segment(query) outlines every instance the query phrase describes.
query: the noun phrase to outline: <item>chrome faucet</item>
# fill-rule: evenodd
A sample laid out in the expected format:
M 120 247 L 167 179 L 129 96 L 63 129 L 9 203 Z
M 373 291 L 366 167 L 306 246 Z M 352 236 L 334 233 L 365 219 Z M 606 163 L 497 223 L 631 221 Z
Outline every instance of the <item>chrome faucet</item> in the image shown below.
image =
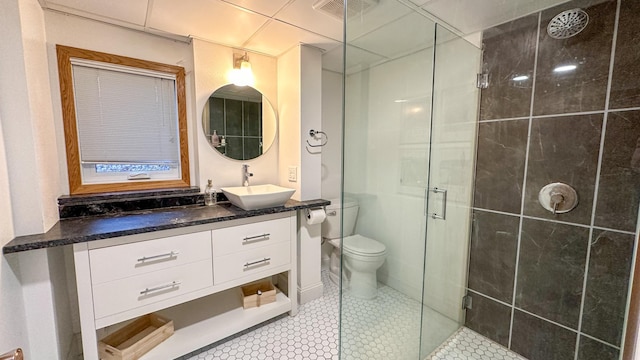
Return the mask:
M 249 186 L 249 177 L 253 177 L 253 173 L 249 172 L 248 167 L 249 169 L 249 165 L 248 164 L 244 164 L 242 165 L 243 171 L 243 186 Z

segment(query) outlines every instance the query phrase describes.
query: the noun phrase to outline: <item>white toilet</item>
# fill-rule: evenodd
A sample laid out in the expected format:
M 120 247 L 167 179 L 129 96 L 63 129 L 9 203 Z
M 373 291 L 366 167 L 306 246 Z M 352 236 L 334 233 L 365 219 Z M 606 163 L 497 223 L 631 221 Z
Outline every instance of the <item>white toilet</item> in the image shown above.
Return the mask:
M 330 268 L 330 279 L 338 284 L 340 274 L 340 249 L 342 245 L 345 258 L 344 262 L 346 269 L 343 280 L 347 282 L 352 296 L 365 299 L 371 299 L 377 297 L 377 280 L 376 271 L 384 263 L 386 255 L 386 249 L 385 245 L 375 240 L 357 234 L 353 235 L 359 207 L 357 201 L 351 198 L 345 198 L 343 207 L 341 199 L 331 199 L 331 205 L 326 207 L 327 219 L 322 225 L 323 236 L 334 248 L 331 255 Z M 341 243 L 340 216 L 343 215 L 344 227 L 344 238 Z

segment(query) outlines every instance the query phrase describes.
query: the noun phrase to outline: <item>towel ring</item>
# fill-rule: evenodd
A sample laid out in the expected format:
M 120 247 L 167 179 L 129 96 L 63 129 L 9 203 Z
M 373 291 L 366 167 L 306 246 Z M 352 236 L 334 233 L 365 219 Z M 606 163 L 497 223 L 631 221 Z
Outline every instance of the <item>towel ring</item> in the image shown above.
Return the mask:
M 319 144 L 314 145 L 309 142 L 309 140 L 306 140 L 307 143 L 309 147 L 313 147 L 313 148 L 317 147 L 321 147 L 325 146 L 328 142 L 328 135 L 322 131 L 319 131 L 311 129 L 309 132 L 309 136 L 315 139 L 317 135 L 320 135 L 320 139 L 321 143 Z M 322 138 L 324 135 L 324 142 L 322 142 Z

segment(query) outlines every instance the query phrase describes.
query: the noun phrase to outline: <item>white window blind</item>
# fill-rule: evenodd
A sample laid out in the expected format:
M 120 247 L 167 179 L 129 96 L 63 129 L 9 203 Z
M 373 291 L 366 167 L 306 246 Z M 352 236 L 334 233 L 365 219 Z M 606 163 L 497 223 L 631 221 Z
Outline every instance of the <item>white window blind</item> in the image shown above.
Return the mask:
M 83 164 L 112 163 L 174 164 L 179 166 L 179 142 L 175 80 L 147 74 L 93 67 L 82 64 L 72 64 L 77 126 L 81 160 Z

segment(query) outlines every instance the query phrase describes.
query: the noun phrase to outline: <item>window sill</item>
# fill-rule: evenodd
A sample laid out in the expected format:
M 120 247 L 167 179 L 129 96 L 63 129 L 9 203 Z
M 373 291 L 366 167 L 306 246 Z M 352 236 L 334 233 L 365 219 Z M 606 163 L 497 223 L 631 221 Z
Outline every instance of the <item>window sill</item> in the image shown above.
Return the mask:
M 198 187 L 150 190 L 116 192 L 97 194 L 75 195 L 64 195 L 58 198 L 58 202 L 59 214 L 61 219 L 77 217 L 81 217 L 103 215 L 111 215 L 133 211 L 137 211 L 170 207 L 194 205 L 204 205 L 204 198 Z

